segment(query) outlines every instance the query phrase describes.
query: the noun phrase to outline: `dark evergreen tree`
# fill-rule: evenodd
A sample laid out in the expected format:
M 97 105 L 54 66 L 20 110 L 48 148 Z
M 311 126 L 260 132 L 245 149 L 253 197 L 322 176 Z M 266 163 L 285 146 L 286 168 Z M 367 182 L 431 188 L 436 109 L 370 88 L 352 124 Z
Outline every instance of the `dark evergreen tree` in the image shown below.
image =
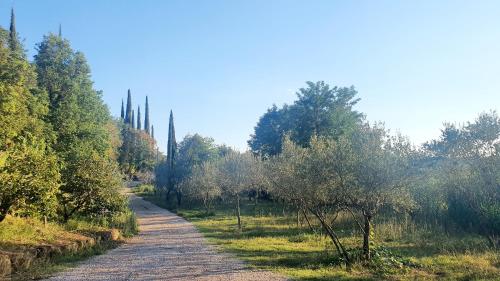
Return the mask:
M 135 128 L 135 121 L 134 110 L 132 110 L 131 119 L 131 126 L 134 130 Z
M 151 138 L 154 139 L 154 127 L 155 126 L 151 125 Z
M 10 33 L 9 31 L 9 48 L 14 52 L 20 51 L 21 47 L 20 41 L 19 41 L 16 29 L 15 22 L 15 15 L 13 7 L 11 10 Z
M 175 130 L 174 126 L 173 111 L 170 112 L 169 123 L 168 137 L 167 150 L 167 162 L 166 164 L 168 176 L 167 177 L 167 202 L 169 199 L 170 192 L 175 191 L 175 182 L 174 177 L 175 161 L 177 149 L 177 145 L 175 137 Z M 180 194 L 181 193 L 177 192 L 178 203 L 180 203 Z
M 150 132 L 150 126 L 149 113 L 149 109 L 148 98 L 146 95 L 145 110 L 145 114 L 144 127 L 146 131 L 147 134 L 151 133 Z
M 122 121 L 123 121 L 125 117 L 124 104 L 123 100 L 122 98 L 121 109 L 121 114 L 120 116 Z
M 132 107 L 131 94 L 130 89 L 128 89 L 128 93 L 126 106 L 125 119 L 125 123 L 130 125 L 131 124 L 132 112 Z
M 62 28 L 61 24 L 59 24 L 59 28 L 58 33 L 59 38 L 63 37 L 62 36 Z
M 140 106 L 138 106 L 137 113 L 138 111 L 137 116 L 137 127 L 135 127 L 139 130 L 141 130 L 141 117 Z

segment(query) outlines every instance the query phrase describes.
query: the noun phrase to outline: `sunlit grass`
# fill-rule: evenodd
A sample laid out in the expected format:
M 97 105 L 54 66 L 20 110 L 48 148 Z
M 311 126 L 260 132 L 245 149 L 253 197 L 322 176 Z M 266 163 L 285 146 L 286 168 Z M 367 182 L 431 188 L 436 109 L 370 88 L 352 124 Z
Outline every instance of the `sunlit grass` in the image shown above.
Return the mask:
M 215 245 L 222 251 L 233 253 L 253 267 L 277 272 L 296 280 L 500 280 L 500 262 L 499 253 L 489 248 L 487 241 L 479 236 L 462 234 L 454 236 L 447 235 L 436 229 L 407 223 L 403 226 L 396 220 L 384 221 L 375 226 L 375 245 L 384 247 L 396 255 L 409 260 L 413 266 L 396 267 L 385 270 L 356 263 L 349 272 L 339 263 L 336 251 L 330 240 L 322 234 L 317 234 L 310 231 L 305 223 L 298 227 L 292 210 L 283 210 L 283 206 L 262 202 L 256 205 L 252 202 L 244 202 L 242 219 L 243 225 L 241 232 L 237 227 L 237 221 L 231 206 L 224 205 L 209 213 L 198 207 L 186 208 L 169 208 L 190 221 Z M 359 247 L 361 243 L 361 236 L 353 227 L 347 215 L 338 220 L 341 230 L 342 242 L 349 248 Z M 168 207 L 163 198 L 144 195 L 149 200 L 163 207 Z
M 34 218 L 23 218 L 11 216 L 7 216 L 0 224 L 0 251 L 17 252 L 21 252 L 41 246 L 62 247 L 61 250 L 66 245 L 87 241 L 90 237 L 94 237 L 101 232 L 109 231 L 111 227 L 119 228 L 124 236 L 130 236 L 136 232 L 137 228 L 134 214 L 131 212 L 125 212 L 115 216 L 108 222 L 104 224 L 101 222 L 82 219 L 72 219 L 63 224 L 61 223 L 49 222 L 46 224 L 39 220 Z M 100 243 L 90 244 L 75 251 L 62 251 L 55 255 L 34 261 L 29 268 L 13 273 L 12 280 L 33 280 L 48 276 L 53 273 L 60 271 L 72 266 L 78 261 L 83 260 L 91 256 L 101 254 L 110 249 L 115 247 L 121 243 L 120 241 L 100 241 Z

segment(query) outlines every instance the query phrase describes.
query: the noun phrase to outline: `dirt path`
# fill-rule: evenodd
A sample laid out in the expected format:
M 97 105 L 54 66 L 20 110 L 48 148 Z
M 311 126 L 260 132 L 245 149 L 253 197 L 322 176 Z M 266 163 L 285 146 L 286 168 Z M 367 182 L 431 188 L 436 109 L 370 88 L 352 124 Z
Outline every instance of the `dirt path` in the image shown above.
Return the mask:
M 217 252 L 212 246 L 208 245 L 206 241 L 191 223 L 134 195 L 131 195 L 131 207 L 136 212 L 140 227 L 140 234 L 131 239 L 125 244 L 102 255 L 94 257 L 77 265 L 78 266 L 62 273 L 48 280 L 63 280 L 67 281 L 78 280 L 249 280 L 256 281 L 260 280 L 271 281 L 285 279 L 273 273 L 248 269 L 244 264 L 230 255 Z

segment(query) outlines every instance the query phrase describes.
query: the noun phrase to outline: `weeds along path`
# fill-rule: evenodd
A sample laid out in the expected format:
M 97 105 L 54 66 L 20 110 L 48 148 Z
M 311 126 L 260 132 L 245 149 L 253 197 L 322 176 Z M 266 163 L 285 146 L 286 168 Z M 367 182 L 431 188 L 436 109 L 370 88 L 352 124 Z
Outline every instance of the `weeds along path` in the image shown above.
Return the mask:
M 49 279 L 70 281 L 75 280 L 253 280 L 263 280 L 270 281 L 286 279 L 270 272 L 253 270 L 246 267 L 244 263 L 230 255 L 218 252 L 214 247 L 210 246 L 193 225 L 182 218 L 134 195 L 130 195 L 132 209 L 136 212 L 140 228 L 140 234 L 128 240 L 125 244 L 102 255 L 94 257 L 77 265 L 77 266 Z

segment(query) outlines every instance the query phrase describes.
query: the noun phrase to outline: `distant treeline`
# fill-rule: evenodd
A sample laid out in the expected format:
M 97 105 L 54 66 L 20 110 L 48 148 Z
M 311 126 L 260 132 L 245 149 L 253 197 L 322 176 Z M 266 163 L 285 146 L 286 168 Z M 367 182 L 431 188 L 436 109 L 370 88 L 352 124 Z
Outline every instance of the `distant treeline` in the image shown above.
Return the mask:
M 351 214 L 363 237 L 360 254 L 365 259 L 370 259 L 374 219 L 380 216 L 397 217 L 400 212 L 408 215 L 415 223 L 440 226 L 448 232 L 466 231 L 485 235 L 494 247 L 498 247 L 500 234 L 500 120 L 496 112 L 481 113 L 475 121 L 460 126 L 446 124 L 439 138 L 417 147 L 402 135 L 390 135 L 381 123 L 369 123 L 363 114 L 353 109 L 359 100 L 355 87 L 331 87 L 323 82 L 308 82 L 306 87 L 298 90 L 296 102 L 281 107 L 273 106 L 260 118 L 248 143 L 251 151 L 242 153 L 225 147 L 216 146 L 211 138 L 204 138 L 198 135 L 188 136 L 177 146 L 169 150 L 174 162 L 157 169 L 157 191 L 175 192 L 189 203 L 202 203 L 208 212 L 217 203 L 233 203 L 240 228 L 240 199 L 247 197 L 284 202 L 304 217 L 313 216 L 320 222 L 324 232 L 330 237 L 344 261 L 349 264 L 354 257 L 353 253 L 344 247 L 337 231 L 335 219 L 340 212 Z
M 157 163 L 162 157 L 159 152 L 154 137 L 154 126 L 150 124 L 149 113 L 149 103 L 147 95 L 145 102 L 145 110 L 144 123 L 142 123 L 140 106 L 137 107 L 137 118 L 135 112 L 132 108 L 132 96 L 129 88 L 127 98 L 126 107 L 124 107 L 123 100 L 121 106 L 120 126 L 122 143 L 120 148 L 118 160 L 122 171 L 128 178 L 150 182 L 152 181 L 154 174 L 154 170 Z

